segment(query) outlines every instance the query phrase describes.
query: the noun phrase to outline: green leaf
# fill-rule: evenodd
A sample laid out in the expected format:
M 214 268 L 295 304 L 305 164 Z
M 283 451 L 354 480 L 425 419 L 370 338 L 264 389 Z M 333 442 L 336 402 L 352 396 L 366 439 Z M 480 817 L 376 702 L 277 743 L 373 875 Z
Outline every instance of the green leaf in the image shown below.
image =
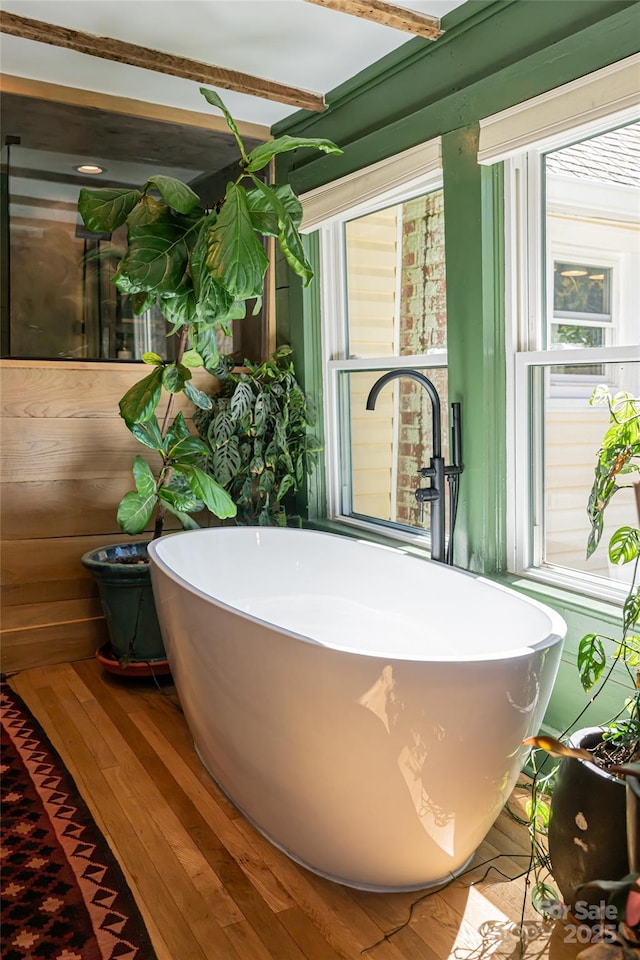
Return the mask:
M 559 895 L 555 888 L 542 882 L 538 882 L 533 885 L 531 893 L 531 901 L 534 908 L 539 914 L 544 915 L 546 914 L 550 905 L 559 902 Z
M 133 469 L 133 474 L 137 492 L 144 498 L 148 498 L 156 494 L 156 478 L 147 462 L 141 456 L 136 456 L 134 460 Z
M 286 494 L 289 490 L 295 487 L 295 478 L 288 474 L 283 477 L 277 492 L 276 497 L 278 501 L 282 499 Z
M 264 276 L 269 262 L 262 244 L 254 230 L 244 188 L 231 183 L 228 187 L 224 203 L 213 226 L 209 228 L 207 236 L 208 248 L 206 263 L 213 278 L 236 300 L 244 300 L 262 295 Z
M 640 553 L 640 529 L 628 526 L 623 526 L 616 530 L 609 542 L 609 557 L 612 563 L 617 564 L 626 564 L 636 559 Z
M 200 93 L 204 96 L 208 103 L 220 109 L 224 115 L 227 123 L 236 140 L 242 157 L 246 163 L 247 157 L 245 148 L 237 127 L 233 118 L 227 109 L 219 95 L 214 91 L 200 86 Z
M 183 413 L 180 410 L 175 416 L 173 421 L 166 433 L 166 443 L 168 447 L 174 444 L 180 439 L 192 436 L 187 426 Z
M 587 634 L 581 640 L 578 648 L 577 663 L 580 679 L 584 689 L 587 693 L 600 678 L 606 665 L 606 654 L 604 648 L 603 640 L 607 639 L 595 634 Z
M 222 409 L 213 419 L 209 425 L 207 432 L 208 437 L 214 447 L 224 443 L 234 434 L 236 425 L 233 417 L 226 411 Z
M 154 293 L 144 291 L 142 292 L 134 292 L 130 294 L 133 312 L 136 316 L 145 312 L 153 307 L 157 298 Z M 117 283 L 118 288 L 120 289 L 120 287 Z
M 142 354 L 141 360 L 146 364 L 157 366 L 162 366 L 163 362 L 162 358 L 157 354 L 153 352 L 146 352 Z
M 247 200 L 254 229 L 264 235 L 277 237 L 280 231 L 277 214 L 263 191 L 259 189 L 247 190 Z M 290 217 L 294 226 L 297 230 L 301 224 L 303 213 L 302 205 L 288 184 L 286 185 L 268 186 L 269 191 L 280 201 Z
M 336 144 L 329 140 L 320 138 L 298 138 L 285 135 L 274 140 L 261 144 L 252 150 L 248 156 L 247 172 L 254 172 L 265 167 L 274 156 L 297 149 L 308 148 L 316 149 L 327 154 L 339 154 L 344 153 Z
M 281 248 L 291 268 L 302 278 L 305 285 L 309 284 L 313 277 L 313 272 L 311 266 L 306 258 L 301 238 L 294 223 L 284 205 L 276 193 L 254 176 L 252 179 L 258 189 L 263 195 L 267 204 L 272 208 L 277 217 L 279 230 L 278 239 Z
M 187 214 L 200 204 L 200 200 L 197 194 L 187 185 L 181 181 L 171 177 L 158 174 L 149 178 L 142 189 L 146 189 L 149 184 L 156 187 L 167 204 L 180 213 Z
M 162 378 L 162 384 L 167 391 L 174 394 L 181 392 L 185 387 L 188 380 L 191 379 L 192 374 L 187 368 L 178 363 L 172 363 L 164 367 Z
M 128 292 L 140 292 L 153 290 L 174 295 L 187 292 L 191 287 L 191 280 L 188 272 L 189 254 L 197 235 L 198 219 L 177 214 L 165 207 L 162 214 L 156 217 L 153 222 L 129 227 L 127 252 L 120 262 L 114 280 L 117 284 L 124 281 L 129 287 Z
M 221 519 L 233 517 L 237 514 L 237 509 L 229 494 L 217 483 L 199 468 L 192 465 L 181 465 L 176 469 L 186 477 L 190 487 L 195 496 L 202 500 L 207 507 L 213 514 Z
M 181 463 L 194 458 L 200 458 L 208 456 L 210 451 L 207 445 L 199 438 L 190 435 L 189 437 L 181 439 L 172 447 L 168 450 L 168 457 L 173 461 Z
M 142 196 L 140 203 L 131 211 L 127 219 L 128 229 L 143 228 L 161 221 L 163 217 L 170 216 L 170 211 L 167 205 L 148 194 Z
M 213 473 L 217 482 L 225 486 L 235 477 L 241 466 L 241 459 L 238 446 L 238 438 L 234 436 L 213 451 L 212 460 Z
M 124 224 L 129 214 L 142 198 L 142 194 L 139 190 L 103 188 L 92 190 L 82 188 L 79 193 L 78 209 L 87 228 L 96 233 L 111 233 L 119 227 Z
M 183 325 L 193 322 L 197 316 L 197 304 L 192 290 L 188 290 L 179 295 L 173 296 L 161 295 L 159 302 L 160 309 L 165 319 L 177 329 Z
M 144 530 L 152 515 L 158 498 L 154 490 L 154 494 L 147 497 L 135 492 L 130 492 L 125 495 L 119 505 L 117 513 L 117 521 L 124 532 L 131 535 L 139 534 Z
M 166 436 L 166 445 L 169 459 L 177 461 L 182 461 L 195 457 L 207 457 L 211 451 L 205 442 L 191 433 L 187 426 L 182 412 L 178 412 Z
M 257 436 L 263 435 L 267 424 L 267 420 L 271 405 L 268 392 L 260 392 L 255 399 L 254 412 L 254 424 Z
M 624 660 L 627 666 L 635 668 L 640 666 L 640 637 L 635 635 L 625 637 L 624 641 L 620 643 L 614 653 L 614 658 Z
M 158 492 L 160 499 L 169 504 L 176 510 L 184 513 L 198 511 L 202 510 L 204 505 L 202 501 L 195 497 L 186 483 L 184 489 L 174 489 L 173 483 L 160 488 Z
M 273 471 L 265 469 L 259 476 L 258 485 L 259 490 L 267 494 L 273 491 L 275 480 L 275 476 Z
M 194 349 L 186 350 L 182 357 L 181 363 L 188 368 L 198 368 L 203 366 L 203 360 L 199 353 Z
M 623 629 L 624 633 L 640 624 L 640 586 L 635 591 L 629 594 L 625 601 L 623 609 Z
M 126 424 L 135 438 L 140 442 L 146 446 L 161 453 L 164 453 L 164 443 L 157 419 L 154 414 L 148 421 L 141 423 Z
M 212 402 L 211 397 L 193 385 L 193 383 L 185 383 L 184 390 L 185 394 L 191 402 L 195 404 L 199 409 L 208 410 L 212 408 Z
M 210 373 L 214 373 L 220 362 L 220 355 L 217 346 L 215 329 L 211 328 L 206 329 L 196 328 L 196 344 L 198 352 L 202 357 L 205 369 Z
M 538 797 L 534 800 L 529 798 L 526 802 L 525 807 L 526 815 L 530 822 L 535 822 L 536 827 L 543 830 L 548 829 L 550 820 L 550 805 Z
M 128 425 L 149 421 L 154 414 L 161 396 L 163 367 L 156 367 L 151 374 L 135 384 L 122 398 L 119 403 L 120 414 Z
M 237 385 L 231 398 L 230 405 L 230 411 L 231 415 L 234 419 L 239 420 L 246 416 L 250 412 L 253 405 L 253 393 L 248 383 L 241 381 Z

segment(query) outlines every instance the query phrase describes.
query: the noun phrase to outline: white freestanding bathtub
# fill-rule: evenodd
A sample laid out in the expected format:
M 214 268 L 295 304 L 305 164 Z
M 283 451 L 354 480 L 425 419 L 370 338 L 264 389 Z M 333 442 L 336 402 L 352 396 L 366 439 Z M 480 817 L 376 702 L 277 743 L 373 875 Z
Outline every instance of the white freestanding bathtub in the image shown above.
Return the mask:
M 523 758 L 522 739 L 537 733 L 554 683 L 566 626 L 555 612 L 512 591 L 454 569 L 349 538 L 295 529 L 236 527 L 183 532 L 154 541 L 149 548 L 153 588 L 171 670 L 195 744 L 205 766 L 231 800 L 264 835 L 296 861 L 331 880 L 370 890 L 421 889 L 461 872 L 488 832 L 516 782 Z

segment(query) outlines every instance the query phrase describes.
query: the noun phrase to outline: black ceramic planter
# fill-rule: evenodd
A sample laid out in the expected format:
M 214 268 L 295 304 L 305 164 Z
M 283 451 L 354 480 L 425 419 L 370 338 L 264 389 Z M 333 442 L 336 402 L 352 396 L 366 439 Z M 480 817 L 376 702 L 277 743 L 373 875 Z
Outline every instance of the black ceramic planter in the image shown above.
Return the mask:
M 576 888 L 595 880 L 618 880 L 629 872 L 626 823 L 626 789 L 624 781 L 587 763 L 571 758 L 563 758 L 560 763 L 556 782 L 552 794 L 548 841 L 553 877 L 565 903 L 572 908 L 577 899 L 595 903 L 602 899 L 602 893 L 581 891 L 578 898 L 575 894 Z M 601 728 L 584 728 L 573 734 L 569 743 L 571 747 L 587 747 L 595 745 L 601 737 Z
M 152 591 L 147 553 L 147 542 L 134 541 L 127 543 L 106 546 L 87 553 L 82 557 L 82 564 L 91 571 L 97 583 L 102 607 L 107 624 L 112 651 L 116 658 L 133 662 L 163 661 L 166 656 L 158 622 Z

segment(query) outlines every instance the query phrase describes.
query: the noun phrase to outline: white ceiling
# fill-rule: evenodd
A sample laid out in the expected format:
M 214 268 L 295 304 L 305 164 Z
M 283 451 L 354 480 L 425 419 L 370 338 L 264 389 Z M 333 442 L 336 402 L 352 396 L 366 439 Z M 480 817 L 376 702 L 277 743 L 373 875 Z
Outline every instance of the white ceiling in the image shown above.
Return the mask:
M 413 37 L 407 33 L 299 0 L 1 0 L 4 11 L 90 33 L 115 38 L 323 94 L 331 90 Z M 209 109 L 199 93 L 197 83 L 2 34 L 0 38 L 0 53 L 3 73 L 203 112 Z M 294 107 L 217 88 L 235 119 L 269 126 L 296 111 Z M 395 5 L 440 18 L 465 0 L 396 0 Z

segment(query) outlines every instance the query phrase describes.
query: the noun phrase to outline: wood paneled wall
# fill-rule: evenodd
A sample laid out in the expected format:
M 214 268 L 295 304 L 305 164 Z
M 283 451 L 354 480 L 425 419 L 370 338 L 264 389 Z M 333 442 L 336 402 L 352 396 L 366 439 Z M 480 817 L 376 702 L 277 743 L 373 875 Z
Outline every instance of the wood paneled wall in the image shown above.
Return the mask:
M 154 467 L 154 454 L 135 441 L 119 416 L 118 400 L 148 370 L 143 364 L 122 364 L 102 362 L 0 360 L 0 436 L 1 440 L 0 509 L 2 616 L 0 627 L 2 669 L 7 672 L 92 656 L 96 648 L 106 640 L 106 628 L 92 577 L 81 565 L 82 553 L 102 545 L 128 540 L 116 523 L 117 504 L 124 493 L 133 487 L 131 468 L 135 454 L 144 455 Z M 212 392 L 217 382 L 203 371 L 197 379 L 200 388 Z

